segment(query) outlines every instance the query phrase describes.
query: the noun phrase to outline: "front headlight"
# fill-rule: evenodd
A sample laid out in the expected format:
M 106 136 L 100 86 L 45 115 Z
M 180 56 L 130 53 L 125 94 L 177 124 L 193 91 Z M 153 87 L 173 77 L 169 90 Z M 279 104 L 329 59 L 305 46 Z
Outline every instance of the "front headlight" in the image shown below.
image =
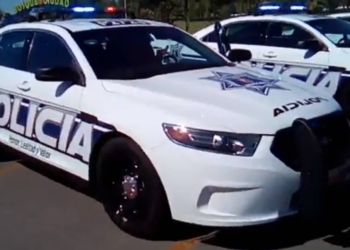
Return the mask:
M 196 149 L 209 151 L 213 152 L 233 155 L 240 156 L 251 156 L 254 154 L 257 147 L 261 139 L 261 135 L 249 134 L 237 134 L 233 133 L 221 132 L 209 131 L 185 127 L 183 126 L 171 124 L 163 124 L 163 128 L 166 134 L 171 141 L 180 145 L 190 147 Z

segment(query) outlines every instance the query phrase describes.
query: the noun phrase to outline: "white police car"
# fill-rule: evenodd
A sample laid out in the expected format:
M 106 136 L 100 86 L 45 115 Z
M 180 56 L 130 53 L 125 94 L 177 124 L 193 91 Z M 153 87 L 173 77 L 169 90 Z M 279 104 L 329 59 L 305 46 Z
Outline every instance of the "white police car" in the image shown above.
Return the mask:
M 153 21 L 118 19 L 84 19 L 78 20 L 62 20 L 12 24 L 0 29 L 0 144 L 21 156 L 43 162 L 89 181 L 95 189 L 112 220 L 122 229 L 134 235 L 145 237 L 155 236 L 169 218 L 194 224 L 225 227 L 251 225 L 265 223 L 299 212 L 308 215 L 308 207 L 302 201 L 312 201 L 312 216 L 322 209 L 323 189 L 334 182 L 338 185 L 348 175 L 343 152 L 347 152 L 349 127 L 336 101 L 323 90 L 301 85 L 293 77 L 286 83 L 278 80 L 265 71 L 232 63 L 180 29 L 170 25 Z M 251 59 L 249 52 L 236 50 L 230 53 L 230 58 L 235 61 Z M 332 161 L 320 162 L 321 157 L 331 157 Z
M 240 17 L 232 18 L 221 21 L 221 25 L 226 29 L 227 40 L 232 48 L 249 49 L 252 53 L 252 60 L 249 64 L 254 67 L 261 68 L 282 74 L 282 76 L 293 77 L 303 81 L 308 85 L 324 88 L 336 98 L 346 111 L 350 114 L 350 68 L 349 64 L 350 42 L 350 23 L 343 20 L 330 17 L 323 15 L 314 15 L 294 12 L 303 12 L 303 6 L 295 5 L 290 6 L 291 9 L 290 14 L 281 14 L 280 10 L 283 5 L 269 4 L 264 4 L 259 7 L 261 12 L 256 15 L 251 15 Z M 192 35 L 213 49 L 217 50 L 217 37 L 214 30 L 214 25 L 210 25 Z

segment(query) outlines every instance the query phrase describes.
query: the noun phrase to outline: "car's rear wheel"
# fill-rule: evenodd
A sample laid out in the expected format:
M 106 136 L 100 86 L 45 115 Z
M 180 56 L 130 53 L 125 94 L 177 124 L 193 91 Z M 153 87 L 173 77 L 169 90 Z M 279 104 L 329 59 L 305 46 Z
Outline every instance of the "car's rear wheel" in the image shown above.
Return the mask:
M 98 156 L 96 168 L 96 178 L 98 193 L 107 213 L 113 221 L 119 228 L 128 233 L 135 236 L 145 238 L 156 238 L 159 234 L 164 225 L 168 220 L 170 216 L 167 199 L 163 186 L 157 173 L 151 162 L 138 145 L 130 139 L 125 137 L 120 137 L 109 140 L 101 149 Z

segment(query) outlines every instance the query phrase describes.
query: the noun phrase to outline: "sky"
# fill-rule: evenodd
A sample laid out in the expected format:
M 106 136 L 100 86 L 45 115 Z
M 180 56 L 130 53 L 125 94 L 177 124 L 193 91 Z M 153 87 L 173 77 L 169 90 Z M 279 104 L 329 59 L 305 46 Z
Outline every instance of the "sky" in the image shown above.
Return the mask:
M 23 2 L 23 0 L 0 0 L 0 7 L 3 11 L 11 13 L 14 13 L 14 6 L 18 4 Z

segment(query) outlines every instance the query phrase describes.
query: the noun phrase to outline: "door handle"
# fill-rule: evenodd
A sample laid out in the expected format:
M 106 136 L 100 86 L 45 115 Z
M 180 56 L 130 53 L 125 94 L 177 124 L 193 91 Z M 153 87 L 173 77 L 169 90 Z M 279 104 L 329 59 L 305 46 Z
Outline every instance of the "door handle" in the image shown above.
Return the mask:
M 17 88 L 23 91 L 29 91 L 31 88 L 28 82 L 26 81 L 24 81 L 24 82 L 18 85 L 17 84 Z
M 267 52 L 269 53 L 264 53 L 263 56 L 269 58 L 275 58 L 277 55 L 273 52 Z

